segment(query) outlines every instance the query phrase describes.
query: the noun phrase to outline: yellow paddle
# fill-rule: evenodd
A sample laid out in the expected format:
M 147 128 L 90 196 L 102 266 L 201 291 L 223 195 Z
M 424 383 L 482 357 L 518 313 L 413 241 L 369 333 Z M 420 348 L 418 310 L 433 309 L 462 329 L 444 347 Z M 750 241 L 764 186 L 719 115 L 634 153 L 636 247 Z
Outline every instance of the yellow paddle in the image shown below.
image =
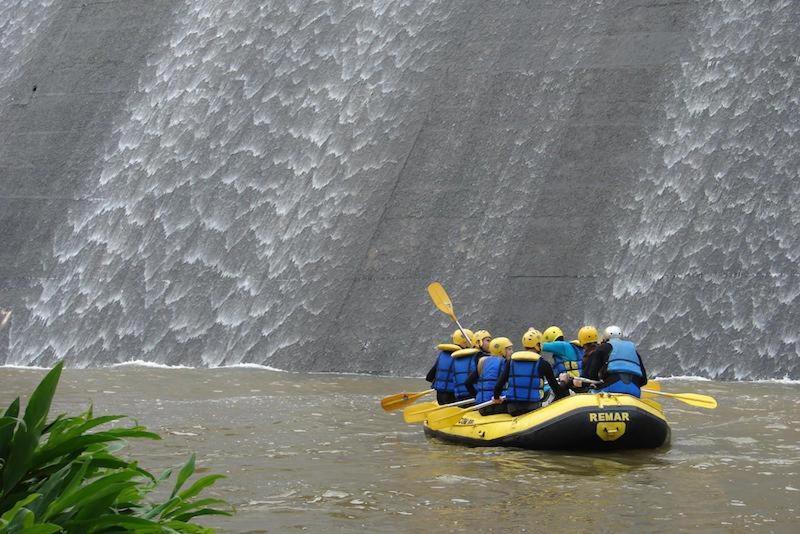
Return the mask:
M 448 409 L 446 413 L 430 417 L 428 420 L 428 427 L 433 430 L 438 430 L 452 426 L 458 423 L 465 414 L 475 411 L 493 404 L 493 400 L 492 400 L 464 409 L 459 409 L 452 412 Z
M 712 397 L 705 395 L 689 393 L 668 393 L 660 391 L 660 385 L 649 380 L 641 390 L 643 394 L 655 395 L 669 397 L 683 402 L 690 405 L 714 410 L 717 406 L 717 401 Z M 602 382 L 580 378 L 581 381 L 594 385 L 600 384 Z
M 440 405 L 434 403 L 426 403 L 410 406 L 404 410 L 403 415 L 406 423 L 414 423 L 421 422 L 428 418 L 434 411 L 438 415 L 443 414 L 439 410 L 461 406 L 474 402 L 474 399 L 467 399 L 448 404 Z
M 652 380 L 648 380 L 648 382 L 642 387 L 651 390 L 657 391 L 661 391 L 661 384 Z M 657 394 L 654 394 L 646 392 L 642 392 L 641 397 L 643 399 L 653 399 L 657 397 Z
M 470 340 L 455 314 L 451 300 L 444 288 L 439 282 L 433 282 L 426 287 L 433 302 L 438 309 L 450 317 L 456 324 L 466 340 Z
M 419 398 L 434 392 L 434 389 L 430 389 L 425 391 L 414 393 L 399 393 L 387 396 L 381 399 L 381 407 L 386 411 L 393 411 L 401 409 L 414 403 Z
M 428 409 L 433 410 L 437 409 L 442 406 L 437 403 L 434 399 L 434 401 L 430 401 L 422 402 L 404 408 L 404 418 L 408 414 L 412 414 L 418 412 L 428 410 Z
M 705 395 L 689 393 L 669 393 L 648 389 L 641 389 L 642 392 L 673 398 L 680 401 L 693 406 L 709 409 L 715 409 L 717 406 L 717 402 L 713 397 Z

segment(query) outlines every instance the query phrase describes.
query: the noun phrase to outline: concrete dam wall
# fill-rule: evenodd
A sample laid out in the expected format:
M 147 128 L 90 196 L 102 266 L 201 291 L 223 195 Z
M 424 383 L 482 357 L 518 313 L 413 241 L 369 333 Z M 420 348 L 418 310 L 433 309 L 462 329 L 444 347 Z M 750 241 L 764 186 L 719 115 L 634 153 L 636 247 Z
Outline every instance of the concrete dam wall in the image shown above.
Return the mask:
M 9 0 L 0 9 L 0 309 L 12 312 L 0 333 L 0 363 L 45 366 L 63 356 L 71 366 L 96 366 L 136 360 L 207 367 L 252 363 L 294 370 L 419 374 L 431 364 L 434 343 L 445 340 L 453 326 L 431 305 L 424 288 L 433 279 L 445 284 L 463 324 L 518 339 L 526 327 L 556 324 L 571 333 L 584 323 L 621 325 L 639 345 L 651 372 L 731 378 L 800 378 L 800 231 L 800 90 L 800 4 L 790 0 L 628 1 L 326 1 Z

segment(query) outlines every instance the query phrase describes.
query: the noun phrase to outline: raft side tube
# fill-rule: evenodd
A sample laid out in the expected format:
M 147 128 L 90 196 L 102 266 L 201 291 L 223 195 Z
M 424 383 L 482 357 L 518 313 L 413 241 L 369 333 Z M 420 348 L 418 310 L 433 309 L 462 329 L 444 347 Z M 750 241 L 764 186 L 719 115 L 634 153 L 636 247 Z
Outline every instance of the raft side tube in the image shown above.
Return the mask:
M 426 435 L 452 442 L 470 446 L 503 446 L 539 450 L 612 450 L 662 447 L 670 440 L 670 430 L 663 413 L 634 397 L 628 395 L 606 394 L 580 394 L 563 399 L 543 408 L 514 418 L 506 414 L 482 416 L 477 412 L 468 413 L 457 425 L 436 431 L 425 426 Z

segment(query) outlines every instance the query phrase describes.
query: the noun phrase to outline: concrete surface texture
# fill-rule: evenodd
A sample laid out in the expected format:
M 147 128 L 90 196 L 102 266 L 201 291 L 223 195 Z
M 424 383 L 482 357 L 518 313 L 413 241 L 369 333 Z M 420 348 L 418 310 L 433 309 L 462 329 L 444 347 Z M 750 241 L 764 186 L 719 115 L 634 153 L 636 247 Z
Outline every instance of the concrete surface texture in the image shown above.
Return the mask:
M 429 302 L 424 286 L 442 280 L 464 324 L 518 339 L 528 326 L 561 325 L 571 336 L 583 323 L 618 323 L 639 343 L 650 369 L 661 373 L 747 378 L 799 377 L 798 246 L 800 152 L 797 147 L 800 5 L 788 1 L 526 1 L 508 2 L 401 0 L 378 4 L 362 1 L 11 1 L 0 23 L 0 221 L 0 306 L 13 312 L 0 337 L 0 355 L 5 363 L 46 365 L 63 356 L 75 367 L 134 360 L 200 366 L 254 363 L 299 370 L 419 374 L 431 364 L 434 343 L 444 341 L 453 327 Z

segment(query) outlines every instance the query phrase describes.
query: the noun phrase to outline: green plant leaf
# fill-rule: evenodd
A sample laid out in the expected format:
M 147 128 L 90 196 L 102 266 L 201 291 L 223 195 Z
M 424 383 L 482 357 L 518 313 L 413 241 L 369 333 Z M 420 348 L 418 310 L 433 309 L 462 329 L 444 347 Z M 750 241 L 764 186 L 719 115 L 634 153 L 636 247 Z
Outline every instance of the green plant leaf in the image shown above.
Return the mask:
M 173 497 L 168 500 L 154 507 L 143 515 L 146 519 L 151 519 L 156 517 L 181 503 L 181 499 L 178 497 Z
M 51 432 L 55 429 L 59 428 L 63 423 L 63 421 L 66 416 L 67 415 L 62 413 L 57 416 L 54 420 L 49 423 L 43 428 L 42 433 L 43 435 Z
M 24 534 L 50 534 L 63 531 L 61 526 L 50 523 L 41 523 L 25 528 Z
M 92 519 L 84 520 L 72 520 L 66 521 L 64 526 L 74 532 L 87 532 L 91 529 L 93 531 L 101 531 L 110 527 L 118 527 L 139 533 L 162 533 L 162 528 L 158 523 L 137 517 L 113 514 L 107 514 Z
M 33 493 L 20 500 L 15 503 L 13 507 L 3 514 L 0 518 L 4 521 L 11 522 L 18 512 L 32 502 L 41 497 L 40 493 Z
M 3 473 L 3 492 L 8 494 L 21 479 L 30 467 L 32 459 L 48 414 L 63 366 L 63 361 L 57 364 L 44 378 L 33 392 L 25 410 L 24 419 L 27 428 L 17 427 L 11 442 L 11 449 Z
M 9 417 L 5 416 L 0 418 L 0 429 L 4 428 L 8 426 L 19 424 L 24 425 L 24 420 L 20 419 L 16 417 Z
M 187 500 L 199 494 L 206 488 L 216 483 L 216 481 L 227 477 L 220 474 L 212 474 L 200 478 L 193 483 L 188 489 L 181 492 L 178 494 L 182 499 Z
M 119 493 L 132 484 L 130 480 L 140 475 L 134 470 L 125 470 L 104 476 L 74 491 L 65 494 L 55 501 L 49 506 L 45 515 L 44 519 L 48 520 L 57 514 L 75 504 L 80 503 L 84 505 L 94 500 L 99 499 L 110 493 Z
M 91 429 L 117 420 L 123 419 L 127 416 L 121 415 L 109 415 L 87 420 L 79 426 L 75 427 L 64 433 L 64 437 L 68 439 L 69 438 L 81 435 Z
M 10 449 L 12 439 L 14 432 L 14 426 L 10 427 L 5 427 L 0 430 L 0 463 L 5 464 L 5 460 L 7 460 Z M 9 406 L 6 411 L 3 417 L 9 417 L 17 419 L 19 414 L 20 399 L 16 398 Z
M 215 531 L 210 528 L 197 525 L 177 520 L 171 520 L 163 524 L 163 526 L 170 528 L 178 532 L 188 534 L 211 534 Z
M 112 429 L 105 431 L 73 437 L 43 448 L 36 453 L 32 460 L 32 464 L 40 467 L 52 461 L 61 456 L 72 454 L 79 453 L 91 445 L 101 443 L 117 441 L 125 437 L 152 439 L 157 440 L 162 439 L 158 435 L 141 429 L 141 426 L 128 429 Z
M 198 510 L 179 515 L 174 518 L 175 520 L 182 521 L 188 521 L 196 517 L 213 515 L 218 516 L 232 516 L 232 512 L 209 508 L 203 508 Z
M 86 469 L 86 464 L 71 463 L 46 478 L 42 484 L 36 490 L 37 493 L 41 494 L 41 498 L 28 507 L 37 516 L 42 516 L 49 505 L 53 501 L 63 494 L 78 486 L 81 482 Z
M 193 453 L 181 469 L 170 497 L 171 498 L 175 496 L 186 481 L 195 471 L 195 454 Z
M 217 505 L 230 506 L 227 502 L 221 499 L 211 498 L 206 498 L 191 502 L 186 503 L 176 508 L 170 510 L 168 514 L 161 514 L 163 519 L 173 518 L 177 518 L 177 517 L 199 509 Z

